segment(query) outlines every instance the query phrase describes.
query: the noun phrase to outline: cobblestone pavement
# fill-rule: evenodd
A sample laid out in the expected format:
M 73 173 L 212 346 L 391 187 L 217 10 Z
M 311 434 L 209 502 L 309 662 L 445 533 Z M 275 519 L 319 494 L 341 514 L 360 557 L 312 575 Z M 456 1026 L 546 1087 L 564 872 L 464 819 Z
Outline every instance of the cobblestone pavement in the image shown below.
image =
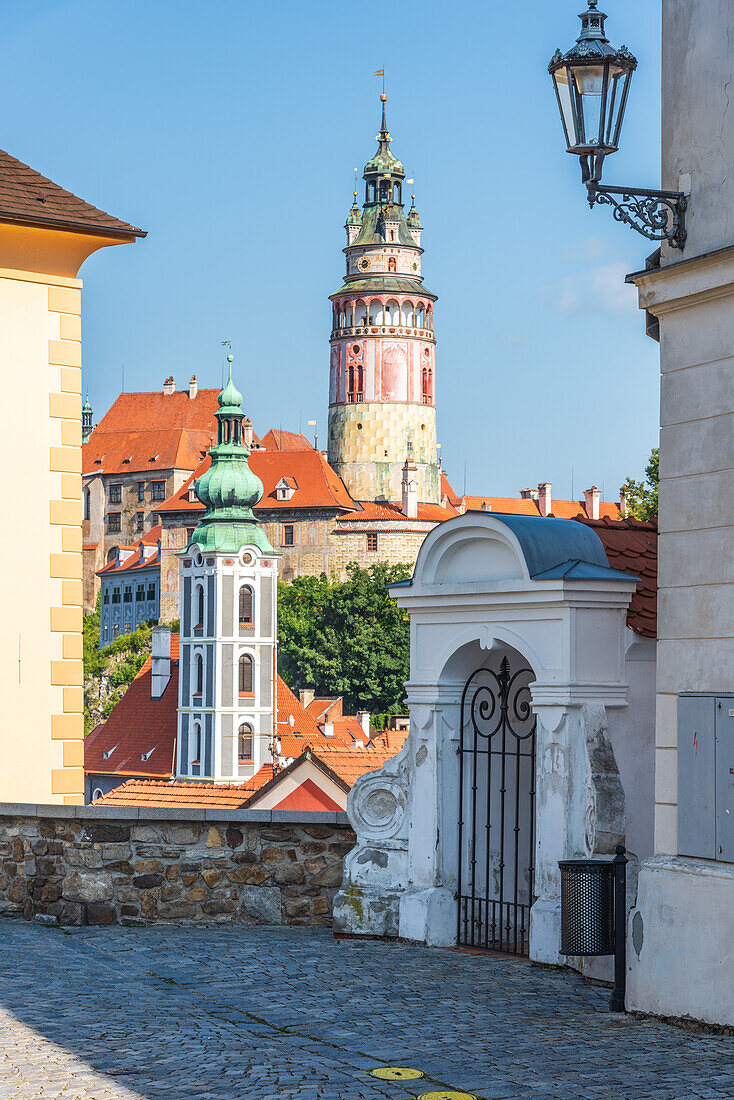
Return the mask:
M 663 1024 L 609 1014 L 606 991 L 587 985 L 576 974 L 521 962 L 373 941 L 336 941 L 324 930 L 219 926 L 57 929 L 0 919 L 0 1100 L 328 1100 L 404 1100 L 426 1094 L 440 1098 L 447 1090 L 467 1092 L 485 1100 L 630 1100 L 734 1097 L 734 1038 L 688 1033 Z M 418 1080 L 392 1082 L 370 1077 L 369 1070 L 384 1065 L 412 1066 L 425 1074 Z

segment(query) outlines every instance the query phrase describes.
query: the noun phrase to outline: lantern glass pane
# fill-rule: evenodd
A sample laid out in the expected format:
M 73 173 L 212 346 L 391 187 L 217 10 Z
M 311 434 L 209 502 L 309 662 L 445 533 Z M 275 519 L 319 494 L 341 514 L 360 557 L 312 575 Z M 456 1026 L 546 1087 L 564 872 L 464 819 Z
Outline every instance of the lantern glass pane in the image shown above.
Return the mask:
M 631 70 L 614 65 L 610 67 L 609 90 L 607 100 L 607 112 L 604 142 L 611 150 L 618 147 L 619 138 L 626 102 L 626 89 L 631 76 Z
M 553 77 L 557 94 L 566 138 L 567 146 L 571 147 L 578 143 L 578 137 L 575 130 L 571 99 L 571 93 L 569 83 L 569 74 L 566 66 L 554 71 Z
M 578 66 L 574 68 L 573 73 L 577 84 L 583 117 L 583 132 L 582 139 L 579 143 L 587 146 L 599 144 L 601 117 L 603 105 L 604 65 L 593 66 Z

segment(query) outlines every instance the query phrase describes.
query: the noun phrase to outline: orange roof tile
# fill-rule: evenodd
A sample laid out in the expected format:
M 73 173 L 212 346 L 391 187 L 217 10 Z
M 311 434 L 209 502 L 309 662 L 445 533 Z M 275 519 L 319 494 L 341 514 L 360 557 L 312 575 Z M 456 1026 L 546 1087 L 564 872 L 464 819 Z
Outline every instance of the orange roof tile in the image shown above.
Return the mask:
M 639 635 L 652 638 L 657 637 L 657 524 L 637 521 L 631 518 L 615 521 L 609 519 L 589 520 L 584 518 L 580 521 L 593 528 L 603 544 L 610 566 L 615 569 L 637 575 L 640 579 L 631 601 L 627 616 L 627 625 Z
M 328 509 L 334 511 L 352 510 L 356 506 L 342 482 L 321 453 L 311 448 L 307 451 L 278 450 L 269 451 L 256 449 L 251 452 L 248 465 L 264 484 L 264 494 L 255 511 L 306 509 Z M 194 513 L 204 511 L 199 500 L 190 501 L 188 497 L 194 482 L 208 468 L 210 460 L 207 455 L 180 489 L 157 508 L 158 512 Z M 294 480 L 297 488 L 288 500 L 276 500 L 275 490 L 278 483 L 283 478 Z
M 340 522 L 359 523 L 396 520 L 405 522 L 407 518 L 403 512 L 401 503 L 377 501 L 358 501 L 359 508 L 337 518 Z M 442 505 L 419 502 L 417 508 L 417 521 L 438 523 L 458 515 L 456 509 L 450 506 L 446 507 Z
M 279 429 L 270 429 L 261 440 L 261 446 L 267 450 L 296 451 L 313 450 L 312 445 L 306 436 L 300 433 L 295 433 Z
M 509 514 L 539 516 L 540 512 L 538 501 L 531 498 L 514 498 L 466 495 L 462 499 L 467 510 Z M 552 500 L 552 510 L 550 515 L 555 518 L 574 518 L 587 516 L 585 501 Z M 599 518 L 621 519 L 621 512 L 618 504 L 610 502 L 599 502 Z
M 198 781 L 163 781 L 131 779 L 95 801 L 93 805 L 121 804 L 143 806 L 242 809 L 252 794 L 252 790 L 247 789 L 245 784 L 231 785 L 209 783 Z
M 456 493 L 451 485 L 445 472 L 441 471 L 440 480 L 440 492 L 442 501 L 447 500 L 449 504 L 456 508 L 460 507 L 463 499 Z
M 211 432 L 216 436 L 217 423 L 215 416 L 218 406 L 218 389 L 199 389 L 195 398 L 189 398 L 187 389 L 168 394 L 158 391 L 126 392 L 120 394 L 98 424 L 94 433 L 147 431 L 165 429 L 190 429 Z
M 0 220 L 68 229 L 127 239 L 147 236 L 144 231 L 114 217 L 97 208 L 45 177 L 5 151 L 0 149 Z
M 114 558 L 97 571 L 97 576 L 126 573 L 137 570 L 147 569 L 160 564 L 160 555 L 157 547 L 154 553 L 145 555 L 144 548 L 156 545 L 161 536 L 162 528 L 160 524 L 154 527 L 148 532 L 136 543 L 129 547 L 120 545 L 118 549 L 122 559 L 119 566 Z
M 171 634 L 171 678 L 160 699 L 151 699 L 152 658 L 148 658 L 126 692 L 112 710 L 104 723 L 97 726 L 87 737 L 84 743 L 84 767 L 86 773 L 158 776 L 171 776 L 174 771 L 177 725 L 179 635 Z M 148 759 L 143 760 L 142 756 L 149 753 Z

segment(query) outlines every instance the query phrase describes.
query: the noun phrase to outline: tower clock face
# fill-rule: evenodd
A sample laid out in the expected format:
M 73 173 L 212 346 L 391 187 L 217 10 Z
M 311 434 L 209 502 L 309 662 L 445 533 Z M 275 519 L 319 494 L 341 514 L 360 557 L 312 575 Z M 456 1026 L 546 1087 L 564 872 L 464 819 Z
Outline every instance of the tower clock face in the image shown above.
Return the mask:
M 362 271 L 367 271 L 371 265 L 370 260 L 367 256 L 363 256 L 360 260 L 358 264 L 358 268 Z

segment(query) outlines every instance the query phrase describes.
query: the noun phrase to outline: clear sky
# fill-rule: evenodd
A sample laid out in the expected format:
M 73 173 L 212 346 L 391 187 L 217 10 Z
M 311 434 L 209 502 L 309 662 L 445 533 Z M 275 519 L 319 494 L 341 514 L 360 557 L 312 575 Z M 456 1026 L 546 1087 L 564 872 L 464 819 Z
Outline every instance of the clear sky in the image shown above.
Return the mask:
M 416 201 L 424 226 L 424 282 L 440 297 L 436 307 L 438 428 L 445 466 L 456 488 L 478 493 L 516 495 L 521 488 L 549 479 L 560 498 L 596 482 L 611 499 L 626 475 L 639 476 L 657 436 L 658 346 L 645 337 L 634 289 L 623 284 L 624 273 L 641 268 L 653 244 L 612 220 L 609 209 L 588 210 L 577 160 L 566 154 L 547 64 L 556 46 L 570 47 L 578 32 L 581 1 L 405 0 L 391 8 L 338 0 L 4 0 L 0 13 L 3 47 L 0 74 L 0 146 L 92 203 L 149 231 L 144 241 L 96 253 L 83 267 L 84 376 L 98 418 L 120 391 L 123 366 L 126 390 L 158 388 L 170 373 L 182 387 L 195 371 L 201 385 L 218 385 L 222 375 L 222 340 L 231 339 L 247 411 L 261 434 L 273 425 L 297 431 L 316 418 L 322 445 L 326 439 L 330 293 L 341 284 L 345 223 L 354 174 L 373 153 L 379 117 L 377 68 L 385 67 L 393 148 L 415 180 Z M 660 0 L 603 0 L 611 41 L 625 44 L 638 56 L 620 152 L 606 162 L 606 182 L 659 187 Z

